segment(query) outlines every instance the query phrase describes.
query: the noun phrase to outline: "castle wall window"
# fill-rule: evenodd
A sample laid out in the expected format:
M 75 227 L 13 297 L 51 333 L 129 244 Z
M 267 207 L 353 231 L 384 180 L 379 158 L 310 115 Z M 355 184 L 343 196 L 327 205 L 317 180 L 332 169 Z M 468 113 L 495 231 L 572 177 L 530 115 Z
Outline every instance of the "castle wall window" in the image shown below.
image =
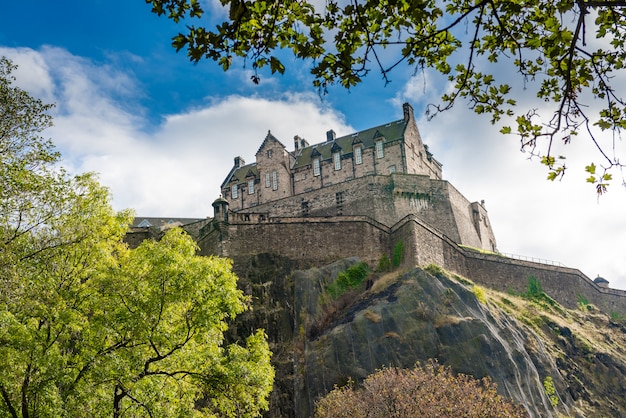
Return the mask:
M 248 194 L 254 194 L 254 179 L 252 179 L 248 181 Z
M 375 148 L 376 150 L 376 157 L 379 158 L 383 158 L 384 156 L 384 154 L 383 141 L 377 141 L 376 144 Z
M 340 153 L 334 153 L 333 156 L 334 169 L 337 170 L 341 170 L 341 157 Z
M 271 183 L 271 180 L 270 173 L 266 173 L 265 176 L 265 187 L 270 187 Z
M 396 167 L 397 166 L 393 165 L 389 167 L 389 173 L 392 174 L 396 172 Z
M 231 191 L 233 199 L 237 199 L 238 197 L 238 187 L 236 184 L 231 187 Z
M 267 150 L 267 158 L 270 158 L 271 160 L 272 156 L 273 153 L 271 149 L 269 150 Z
M 314 176 L 319 176 L 320 174 L 320 161 L 319 159 L 315 159 L 314 161 L 313 159 L 313 172 Z
M 273 171 L 272 174 L 272 188 L 273 190 L 277 190 L 278 186 L 277 172 L 275 171 Z
M 358 166 L 358 164 L 362 164 L 362 147 L 356 147 L 354 150 L 355 162 Z

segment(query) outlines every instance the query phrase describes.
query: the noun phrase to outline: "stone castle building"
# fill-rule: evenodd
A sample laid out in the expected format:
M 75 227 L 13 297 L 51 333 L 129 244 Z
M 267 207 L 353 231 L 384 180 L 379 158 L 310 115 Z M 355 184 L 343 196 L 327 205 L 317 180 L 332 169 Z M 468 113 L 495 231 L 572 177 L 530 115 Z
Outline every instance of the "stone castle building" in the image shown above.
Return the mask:
M 236 272 L 238 261 L 262 254 L 273 254 L 290 260 L 297 267 L 317 266 L 355 255 L 375 267 L 384 255 L 390 257 L 400 242 L 404 250 L 404 265 L 408 267 L 434 264 L 497 290 L 525 292 L 529 276 L 537 277 L 546 292 L 565 306 L 575 308 L 581 296 L 607 312 L 626 313 L 626 292 L 609 288 L 607 282 L 595 283 L 577 269 L 505 257 L 498 253 L 495 236 L 483 202 L 471 202 L 442 177 L 442 166 L 423 143 L 410 104 L 403 104 L 403 119 L 340 137 L 330 129 L 324 141 L 311 145 L 305 139 L 295 136 L 292 151 L 268 131 L 256 154 L 254 162 L 246 164 L 241 157 L 234 158 L 234 164 L 221 185 L 221 196 L 213 202 L 214 218 L 200 220 L 178 219 L 166 221 L 156 218 L 138 218 L 127 239 L 133 245 L 169 225 L 181 225 L 197 240 L 201 254 L 234 258 Z
M 496 240 L 483 204 L 477 202 L 471 203 L 449 183 L 442 179 L 442 165 L 436 160 L 422 141 L 409 104 L 403 104 L 404 118 L 338 138 L 332 130 L 326 132 L 326 142 L 312 145 L 297 135 L 294 139 L 294 150 L 290 151 L 269 132 L 255 155 L 256 161 L 246 165 L 241 157 L 235 157 L 233 167 L 221 186 L 222 199 L 219 204 L 225 216 L 229 211 L 231 220 L 263 220 L 286 218 L 304 218 L 364 216 L 387 227 L 392 227 L 408 215 L 415 215 L 450 238 L 456 243 L 496 251 Z

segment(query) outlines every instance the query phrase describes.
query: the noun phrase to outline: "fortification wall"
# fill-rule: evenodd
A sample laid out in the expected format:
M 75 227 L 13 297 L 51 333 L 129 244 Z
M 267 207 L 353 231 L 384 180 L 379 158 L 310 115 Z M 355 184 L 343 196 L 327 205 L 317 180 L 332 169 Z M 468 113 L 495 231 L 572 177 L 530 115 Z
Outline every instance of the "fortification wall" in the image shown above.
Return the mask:
M 304 264 L 317 265 L 357 255 L 372 266 L 376 265 L 383 252 L 389 252 L 390 244 L 389 228 L 366 217 L 349 217 L 317 218 L 282 218 L 278 221 L 270 219 L 266 222 L 244 222 L 226 225 L 227 231 L 213 228 L 198 241 L 203 255 L 214 254 L 229 257 L 252 255 L 264 253 L 274 253 L 293 260 L 298 260 Z
M 560 303 L 568 308 L 573 309 L 577 307 L 579 299 L 583 298 L 608 313 L 626 313 L 626 292 L 621 290 L 603 288 L 599 286 L 577 269 L 550 265 L 492 255 L 460 250 L 464 252 L 467 271 L 464 275 L 476 282 L 504 292 L 513 291 L 519 294 L 527 291 L 528 280 L 531 276 L 537 278 L 545 292 Z
M 626 292 L 621 290 L 601 288 L 578 270 L 509 258 L 495 254 L 485 254 L 463 248 L 415 215 L 409 215 L 390 228 L 365 216 L 350 216 L 315 218 L 288 218 L 260 220 L 253 217 L 251 221 L 217 225 L 205 230 L 199 241 L 202 255 L 214 254 L 231 257 L 269 253 L 277 254 L 295 261 L 300 265 L 318 265 L 357 255 L 375 268 L 383 252 L 391 257 L 396 244 L 401 241 L 405 247 L 404 266 L 425 266 L 431 263 L 468 278 L 481 285 L 505 292 L 512 291 L 519 293 L 527 292 L 528 278 L 532 276 L 537 278 L 545 292 L 568 308 L 576 308 L 581 297 L 607 313 L 626 314 Z

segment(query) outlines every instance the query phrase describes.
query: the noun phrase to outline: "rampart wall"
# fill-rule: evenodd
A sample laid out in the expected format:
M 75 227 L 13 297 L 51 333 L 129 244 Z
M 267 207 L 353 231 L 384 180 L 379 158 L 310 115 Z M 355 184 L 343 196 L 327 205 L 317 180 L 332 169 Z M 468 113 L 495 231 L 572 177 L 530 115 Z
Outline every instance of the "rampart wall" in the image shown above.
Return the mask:
M 468 278 L 477 283 L 500 291 L 522 293 L 526 291 L 529 277 L 536 276 L 545 292 L 567 308 L 575 308 L 582 297 L 607 313 L 626 314 L 626 291 L 600 287 L 578 270 L 509 258 L 496 254 L 487 254 L 461 247 L 448 237 L 431 227 L 416 215 L 408 215 L 391 228 L 365 216 L 340 216 L 297 218 L 250 218 L 250 222 L 236 219 L 229 224 L 213 223 L 202 231 L 199 241 L 202 255 L 213 254 L 230 257 L 268 253 L 278 254 L 293 260 L 300 266 L 313 266 L 356 255 L 375 268 L 383 252 L 392 257 L 393 247 L 401 241 L 405 249 L 405 266 L 436 264 L 450 271 Z

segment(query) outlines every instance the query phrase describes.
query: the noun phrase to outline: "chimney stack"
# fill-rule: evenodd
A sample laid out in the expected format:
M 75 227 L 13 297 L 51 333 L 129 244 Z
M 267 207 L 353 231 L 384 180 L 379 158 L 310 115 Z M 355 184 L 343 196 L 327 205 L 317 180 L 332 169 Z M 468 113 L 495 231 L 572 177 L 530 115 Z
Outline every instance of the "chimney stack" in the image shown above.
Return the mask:
M 245 165 L 245 161 L 239 156 L 238 156 L 234 158 L 234 166 L 235 168 L 239 168 Z
M 297 134 L 295 137 L 294 135 L 294 143 L 296 153 L 298 151 L 300 147 L 300 143 L 301 139 Z
M 332 130 L 327 131 L 326 135 L 327 137 L 327 142 L 330 142 L 335 140 L 336 139 L 336 135 L 334 131 L 334 130 L 330 129 Z
M 403 106 L 404 120 L 408 122 L 414 118 L 413 110 L 412 106 L 408 103 L 404 103 Z

